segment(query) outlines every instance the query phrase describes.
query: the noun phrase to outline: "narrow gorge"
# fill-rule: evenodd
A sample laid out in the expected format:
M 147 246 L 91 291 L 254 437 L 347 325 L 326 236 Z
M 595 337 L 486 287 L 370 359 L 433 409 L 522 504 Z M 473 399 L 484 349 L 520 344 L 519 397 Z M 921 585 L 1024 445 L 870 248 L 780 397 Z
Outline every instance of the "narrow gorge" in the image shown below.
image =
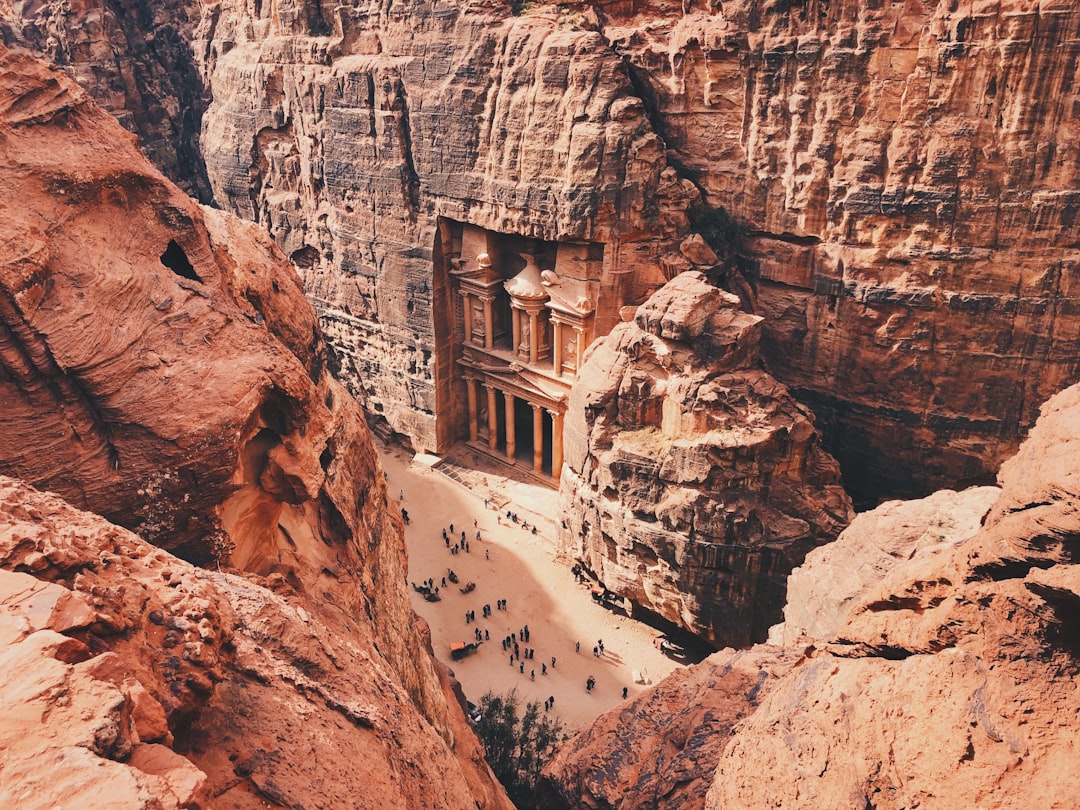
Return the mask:
M 562 746 L 545 772 L 538 800 L 553 808 L 751 807 L 1069 806 L 1076 663 L 1072 445 L 1077 436 L 1080 232 L 1080 9 L 1068 0 L 653 0 L 420 2 L 0 0 L 0 399 L 0 507 L 8 724 L 1 732 L 0 795 L 13 805 L 66 790 L 54 773 L 110 773 L 139 807 L 511 807 L 464 713 L 464 697 L 408 602 L 406 549 L 373 440 L 443 457 L 465 450 L 559 495 L 551 552 L 650 621 L 693 634 L 721 651 L 630 699 Z M 98 711 L 17 748 L 20 722 L 64 682 Z

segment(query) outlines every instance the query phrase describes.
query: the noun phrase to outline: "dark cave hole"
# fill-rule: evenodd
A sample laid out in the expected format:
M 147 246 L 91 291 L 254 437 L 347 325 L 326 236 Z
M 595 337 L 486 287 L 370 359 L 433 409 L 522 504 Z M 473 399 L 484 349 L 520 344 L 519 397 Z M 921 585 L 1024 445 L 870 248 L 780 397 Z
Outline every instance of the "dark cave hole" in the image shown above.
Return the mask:
M 196 272 L 187 257 L 182 247 L 174 240 L 170 240 L 166 249 L 160 257 L 161 263 L 177 275 L 202 284 L 202 279 Z

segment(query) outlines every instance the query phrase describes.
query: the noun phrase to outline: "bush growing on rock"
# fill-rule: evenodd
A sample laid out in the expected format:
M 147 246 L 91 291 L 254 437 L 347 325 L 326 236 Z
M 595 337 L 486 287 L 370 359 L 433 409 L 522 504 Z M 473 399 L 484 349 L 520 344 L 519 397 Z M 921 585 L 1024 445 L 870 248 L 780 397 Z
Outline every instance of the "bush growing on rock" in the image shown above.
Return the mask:
M 554 754 L 556 746 L 566 739 L 561 722 L 545 714 L 536 700 L 525 705 L 523 714 L 519 714 L 519 699 L 515 689 L 504 695 L 498 695 L 489 691 L 480 698 L 480 718 L 475 724 L 475 729 L 484 746 L 487 760 L 496 776 L 502 783 L 511 799 L 519 810 L 531 810 L 537 807 L 535 792 L 541 769 Z

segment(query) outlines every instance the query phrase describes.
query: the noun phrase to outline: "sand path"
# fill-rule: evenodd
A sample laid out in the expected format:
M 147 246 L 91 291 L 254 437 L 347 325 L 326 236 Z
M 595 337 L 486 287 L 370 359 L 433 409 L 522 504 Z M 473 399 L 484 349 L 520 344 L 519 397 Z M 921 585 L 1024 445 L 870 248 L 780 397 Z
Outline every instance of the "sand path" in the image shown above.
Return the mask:
M 482 482 L 468 488 L 431 468 L 434 456 L 412 456 L 399 449 L 379 446 L 391 500 L 408 511 L 411 522 L 405 529 L 409 560 L 409 581 L 419 584 L 431 577 L 440 588 L 441 602 L 428 602 L 410 587 L 413 608 L 430 624 L 435 655 L 450 666 L 469 698 L 475 701 L 488 690 L 502 694 L 516 688 L 522 703 L 555 697 L 553 711 L 572 734 L 590 724 L 596 717 L 621 702 L 624 686 L 631 697 L 646 686 L 634 682 L 633 671 L 644 671 L 652 683 L 682 665 L 661 654 L 651 643 L 658 631 L 593 603 L 588 587 L 576 583 L 570 569 L 572 562 L 555 560 L 554 527 L 557 493 L 543 487 L 506 479 L 490 471 L 474 477 Z M 484 504 L 484 498 L 512 501 L 508 507 L 539 530 L 534 536 Z M 477 627 L 488 638 L 477 651 L 460 661 L 450 661 L 449 644 L 455 641 L 474 641 Z M 531 641 L 519 644 L 522 659 L 511 662 L 500 641 L 528 625 Z M 464 528 L 471 552 L 451 555 L 441 535 L 453 523 L 457 543 Z M 459 585 L 441 582 L 450 567 L 459 575 Z M 470 580 L 477 588 L 465 596 L 458 589 Z M 593 648 L 602 638 L 605 654 L 594 657 Z M 588 677 L 597 679 L 591 694 L 584 686 Z M 465 612 L 474 610 L 477 622 L 466 623 Z M 498 599 L 507 600 L 507 610 L 495 610 Z M 483 618 L 483 605 L 491 604 L 491 617 Z M 533 658 L 525 661 L 525 647 L 535 650 Z

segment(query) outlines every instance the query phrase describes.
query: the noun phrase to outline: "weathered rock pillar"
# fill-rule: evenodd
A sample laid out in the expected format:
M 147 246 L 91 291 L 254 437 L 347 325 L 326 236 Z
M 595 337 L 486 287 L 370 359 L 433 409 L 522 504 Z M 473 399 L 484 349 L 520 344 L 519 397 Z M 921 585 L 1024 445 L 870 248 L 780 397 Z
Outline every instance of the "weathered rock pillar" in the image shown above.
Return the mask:
M 518 346 L 520 339 L 520 325 L 521 311 L 515 307 L 511 307 L 512 321 L 512 329 L 511 350 L 516 355 L 518 351 Z
M 516 452 L 515 421 L 514 417 L 515 413 L 515 396 L 508 392 L 504 392 L 505 408 L 506 440 L 506 455 L 508 456 L 510 463 L 514 463 Z
M 539 405 L 532 405 L 533 411 L 533 460 L 534 472 L 542 474 L 543 448 L 543 422 L 542 418 L 543 410 Z
M 532 311 L 528 312 L 530 324 L 530 343 L 529 347 L 530 357 L 529 363 L 535 365 L 538 361 L 538 350 L 539 344 L 538 321 L 537 312 Z
M 552 418 L 552 477 L 557 484 L 560 480 L 563 458 L 563 415 L 557 411 L 549 411 Z
M 553 330 L 553 368 L 556 374 L 562 376 L 562 323 L 552 318 Z
M 488 425 L 489 429 L 488 438 L 488 443 L 489 449 L 493 451 L 497 449 L 497 441 L 498 437 L 497 430 L 496 393 L 494 388 L 490 386 L 484 386 L 487 390 L 488 408 Z
M 477 441 L 478 435 L 478 422 L 477 399 L 476 387 L 477 383 L 476 379 L 467 378 L 466 382 L 468 406 L 469 430 L 469 441 L 473 442 Z

